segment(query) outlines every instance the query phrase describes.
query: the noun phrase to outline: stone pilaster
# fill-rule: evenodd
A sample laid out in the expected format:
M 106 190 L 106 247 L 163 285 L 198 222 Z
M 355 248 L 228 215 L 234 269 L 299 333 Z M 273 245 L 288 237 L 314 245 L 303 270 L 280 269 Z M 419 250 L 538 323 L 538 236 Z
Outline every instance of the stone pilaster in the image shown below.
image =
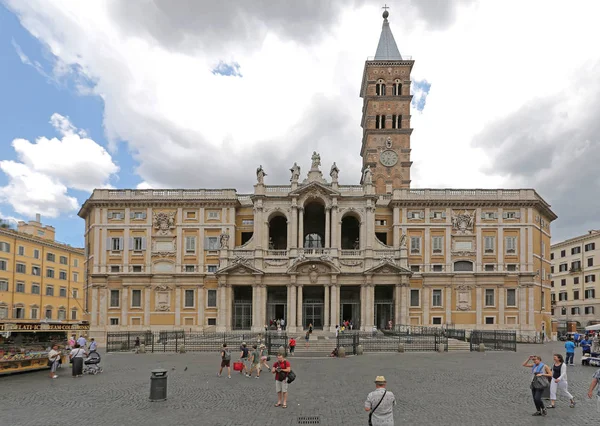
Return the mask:
M 325 245 L 324 243 L 325 248 L 329 248 L 330 246 L 330 238 L 331 234 L 330 227 L 330 220 L 331 208 L 326 206 L 325 211 Z
M 296 321 L 297 329 L 300 330 L 304 330 L 303 323 L 303 286 L 298 284 L 297 289 L 297 310 L 296 314 L 297 318 Z
M 526 297 L 527 287 L 519 286 L 517 290 L 518 298 L 519 326 L 524 327 L 527 323 L 526 313 L 528 308 L 527 305 L 527 301 Z
M 534 315 L 535 313 L 534 294 L 534 290 L 535 290 L 534 286 L 529 286 L 527 290 L 528 294 L 528 303 L 527 307 L 528 317 L 528 325 L 531 327 L 535 327 Z
M 98 288 L 96 287 L 92 287 L 91 311 L 91 326 L 95 326 L 94 327 L 99 325 L 98 314 L 98 304 L 99 300 L 98 293 Z
M 304 208 L 302 207 L 298 207 L 298 248 L 303 248 L 304 244 Z
M 253 285 L 252 288 L 252 331 L 259 331 L 263 328 L 264 324 L 260 324 L 260 293 L 258 285 Z
M 483 324 L 482 317 L 482 307 L 484 302 L 483 299 L 483 290 L 480 286 L 476 287 L 476 295 L 475 299 L 476 307 L 476 324 L 479 325 Z
M 151 317 L 151 289 L 149 286 L 145 288 L 144 293 L 144 325 L 148 328 L 150 327 Z
M 298 213 L 296 203 L 293 199 L 291 209 L 291 238 L 289 238 L 288 248 L 296 248 L 298 240 Z
M 447 324 L 449 324 L 453 323 L 452 318 L 452 289 L 450 285 L 444 288 L 445 298 L 445 312 L 446 310 L 445 317 L 446 315 L 445 322 Z
M 292 284 L 287 284 L 287 302 L 288 300 L 287 313 L 286 324 L 289 331 L 293 332 L 297 330 L 297 323 L 296 310 L 298 302 L 296 296 L 296 286 Z
M 431 323 L 429 309 L 431 301 L 431 293 L 429 287 L 423 287 L 422 290 L 423 294 L 422 298 L 423 320 L 423 325 L 429 325 Z
M 393 246 L 397 248 L 400 244 L 401 233 L 400 214 L 400 208 L 396 206 L 393 209 Z
M 366 287 L 361 285 L 360 290 L 360 294 L 361 306 L 360 310 L 361 318 L 361 325 L 360 323 L 361 330 L 365 331 L 366 329 Z
M 370 331 L 373 327 L 374 319 L 374 287 L 372 283 L 368 283 L 366 286 L 366 301 L 367 305 L 366 314 L 366 329 Z
M 324 287 L 324 330 L 325 330 L 330 327 L 330 287 L 327 283 Z
M 396 284 L 394 288 L 394 317 L 393 321 L 394 325 L 397 324 L 402 324 L 401 320 L 402 312 L 402 301 L 403 303 L 401 291 L 402 288 L 400 284 Z
M 338 218 L 338 212 L 337 199 L 333 198 L 333 204 L 331 210 L 331 247 L 341 249 L 340 241 L 338 241 L 338 237 L 340 233 Z
M 100 289 L 99 318 L 99 326 L 103 327 L 107 325 L 107 319 L 108 289 L 106 288 L 102 288 Z
M 183 290 L 179 287 L 176 286 L 174 289 L 175 295 L 175 326 L 180 326 L 181 324 L 181 294 Z
M 123 287 L 121 290 L 121 316 L 120 325 L 124 327 L 129 326 L 128 315 L 129 304 L 128 297 L 128 287 Z
M 498 287 L 497 305 L 498 307 L 498 324 L 500 325 L 504 325 L 505 321 L 505 311 L 506 293 L 504 287 Z
M 205 313 L 205 307 L 206 303 L 205 298 L 205 290 L 203 286 L 199 286 L 197 289 L 197 313 L 198 317 L 197 324 L 198 326 L 203 328 L 205 325 L 205 319 L 204 321 Z

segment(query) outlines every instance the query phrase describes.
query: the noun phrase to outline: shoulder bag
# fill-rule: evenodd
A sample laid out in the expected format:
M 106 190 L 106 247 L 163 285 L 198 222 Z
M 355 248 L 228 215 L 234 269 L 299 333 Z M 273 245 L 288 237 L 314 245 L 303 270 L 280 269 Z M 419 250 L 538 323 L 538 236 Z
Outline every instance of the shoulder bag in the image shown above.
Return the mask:
M 545 365 L 541 365 L 543 367 L 536 372 L 534 370 L 534 376 L 531 383 L 530 388 L 536 390 L 542 390 L 548 387 L 549 386 L 549 382 L 545 376 L 537 376 L 537 374 L 541 374 L 545 369 Z
M 385 397 L 385 396 L 387 392 L 387 388 L 379 402 L 375 407 L 375 408 L 370 411 L 368 421 L 368 425 L 371 426 L 372 426 L 372 416 L 375 411 L 379 406 L 382 402 Z

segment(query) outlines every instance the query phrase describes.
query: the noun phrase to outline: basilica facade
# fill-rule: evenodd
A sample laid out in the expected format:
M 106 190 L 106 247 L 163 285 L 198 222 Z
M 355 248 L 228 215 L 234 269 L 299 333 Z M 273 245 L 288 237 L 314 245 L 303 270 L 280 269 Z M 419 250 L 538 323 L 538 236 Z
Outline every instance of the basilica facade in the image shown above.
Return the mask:
M 382 31 L 375 57 L 365 62 L 360 94 L 363 100 L 361 157 L 364 165 L 357 185 L 339 185 L 337 164 L 322 166 L 319 154 L 314 151 L 310 170 L 303 174 L 296 162 L 291 166 L 289 184 L 271 186 L 261 165 L 257 170 L 253 194 L 241 194 L 229 189 L 161 190 L 95 190 L 78 214 L 86 221 L 87 278 L 86 293 L 92 335 L 102 340 L 108 330 L 263 330 L 270 319 L 285 319 L 288 331 L 297 332 L 311 325 L 316 329 L 333 330 L 341 321 L 352 321 L 356 329 L 369 330 L 399 324 L 438 326 L 448 325 L 466 329 L 515 329 L 526 335 L 550 329 L 550 223 L 557 217 L 534 189 L 416 189 L 411 187 L 410 134 L 411 72 L 414 62 L 401 56 L 394 40 L 385 11 Z

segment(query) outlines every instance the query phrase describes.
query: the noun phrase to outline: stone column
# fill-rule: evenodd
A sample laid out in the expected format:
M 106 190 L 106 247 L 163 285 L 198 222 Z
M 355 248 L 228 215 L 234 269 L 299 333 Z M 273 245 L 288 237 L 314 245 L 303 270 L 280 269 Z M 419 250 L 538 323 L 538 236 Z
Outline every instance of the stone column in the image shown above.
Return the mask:
M 394 248 L 399 247 L 400 243 L 401 234 L 400 221 L 400 211 L 399 207 L 395 206 L 393 209 L 393 244 Z
M 260 300 L 259 289 L 256 284 L 252 286 L 252 331 L 259 331 L 262 326 L 259 321 L 260 315 Z
M 91 326 L 96 327 L 94 326 L 98 326 L 99 321 L 98 320 L 98 288 L 96 287 L 92 287 L 91 311 Z M 42 308 L 41 306 L 40 309 Z
M 476 324 L 479 325 L 483 324 L 482 319 L 482 314 L 483 296 L 483 292 L 482 288 L 478 286 L 477 288 L 476 286 L 476 295 L 475 299 L 476 307 Z
M 401 304 L 402 308 L 401 317 L 401 323 L 404 324 L 409 325 L 410 320 L 409 319 L 409 298 L 410 293 L 408 285 L 408 280 L 406 277 L 406 284 L 403 284 L 401 288 L 402 297 Z
M 332 284 L 330 292 L 330 330 L 335 330 L 335 325 L 339 325 L 339 321 L 340 287 L 336 284 Z
M 107 324 L 107 309 L 108 289 L 106 288 L 101 288 L 100 291 L 100 303 L 99 316 L 100 314 L 99 322 L 99 326 L 106 326 Z
M 498 245 L 497 243 L 498 249 L 497 257 L 498 265 L 497 270 L 499 271 L 503 271 L 505 270 L 504 265 L 504 241 L 503 228 L 499 225 L 498 232 Z M 501 213 L 499 213 L 499 218 L 501 217 Z
M 201 286 L 197 288 L 197 301 L 198 317 L 197 324 L 198 326 L 203 328 L 205 324 L 204 315 L 205 317 L 205 290 L 203 286 Z
M 424 239 L 421 249 L 424 254 L 424 262 L 425 264 L 423 270 L 424 272 L 428 272 L 432 271 L 431 264 L 430 254 L 431 246 L 430 225 L 425 228 Z M 426 208 L 426 214 L 425 216 L 427 221 L 429 221 L 428 213 Z
M 366 331 L 366 287 L 363 285 L 361 285 L 360 290 L 360 294 L 361 306 L 360 310 L 361 316 L 361 322 L 360 326 L 361 330 Z
M 289 237 L 289 244 L 288 248 L 293 248 L 297 247 L 298 237 L 298 221 L 297 206 L 294 204 L 292 204 L 291 209 L 291 231 Z
M 151 289 L 149 286 L 145 288 L 144 293 L 144 324 L 149 330 L 150 326 L 151 318 L 150 312 L 151 314 Z
M 341 249 L 340 244 L 338 241 L 339 230 L 338 215 L 338 207 L 334 204 L 331 209 L 331 247 L 338 248 L 336 249 Z
M 128 287 L 122 287 L 121 292 L 121 315 L 120 326 L 125 327 L 129 325 L 128 316 L 128 307 L 129 309 L 128 300 Z
M 304 208 L 299 206 L 298 211 L 298 248 L 303 248 L 304 242 Z
M 366 287 L 366 300 L 367 306 L 366 315 L 366 326 L 367 330 L 371 330 L 373 328 L 374 318 L 374 288 L 373 284 L 369 283 Z
M 182 289 L 178 287 L 174 287 L 175 297 L 175 325 L 180 327 L 181 323 L 181 314 L 180 316 L 181 308 L 181 297 Z
M 218 314 L 217 331 L 221 332 L 225 332 L 227 330 L 226 317 L 226 305 L 227 307 L 226 289 L 225 284 L 219 283 L 217 290 L 219 303 L 218 304 Z
M 303 330 L 303 311 L 302 307 L 303 301 L 303 286 L 301 285 L 297 285 L 297 310 L 296 315 L 297 319 L 296 321 L 297 329 L 299 330 Z
M 286 323 L 289 331 L 295 331 L 297 327 L 297 319 L 296 310 L 298 302 L 296 296 L 296 286 L 292 284 L 287 284 L 287 295 L 288 299 L 287 313 Z
M 330 287 L 328 283 L 324 287 L 324 330 L 326 330 L 330 325 Z
M 130 251 L 133 247 L 129 247 L 129 241 L 130 237 L 129 226 L 126 226 L 124 230 L 123 243 L 123 272 L 129 272 Z M 126 211 L 130 209 L 126 209 L 125 217 L 127 222 L 129 219 L 129 212 Z
M 431 298 L 430 289 L 427 287 L 423 287 L 422 290 L 423 294 L 422 299 L 423 321 L 423 325 L 427 325 L 430 324 L 429 307 L 431 302 Z
M 401 307 L 402 300 L 401 293 L 401 286 L 400 284 L 396 284 L 394 288 L 394 319 L 393 321 L 394 325 L 397 324 L 403 324 L 401 321 L 402 310 Z
M 500 325 L 504 325 L 505 321 L 505 304 L 506 300 L 505 289 L 502 287 L 498 287 L 498 297 L 497 301 L 498 311 L 498 324 Z
M 535 324 L 534 315 L 535 311 L 534 298 L 534 287 L 530 285 L 528 288 L 528 303 L 527 307 L 528 317 L 528 325 L 533 327 L 534 330 L 535 328 Z
M 232 287 L 229 283 L 225 288 L 226 296 L 226 308 L 225 312 L 226 320 L 226 324 L 227 330 L 232 330 L 232 311 L 231 313 L 233 298 L 233 291 Z
M 330 227 L 330 214 L 331 208 L 327 207 L 325 209 L 325 242 L 324 247 L 329 249 L 330 245 L 330 232 L 331 234 Z

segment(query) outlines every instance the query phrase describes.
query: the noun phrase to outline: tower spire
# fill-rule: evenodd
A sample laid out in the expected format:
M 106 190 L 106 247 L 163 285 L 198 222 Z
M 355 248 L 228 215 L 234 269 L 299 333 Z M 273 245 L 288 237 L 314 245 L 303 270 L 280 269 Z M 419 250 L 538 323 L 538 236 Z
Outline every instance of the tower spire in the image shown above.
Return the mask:
M 374 60 L 402 60 L 402 58 L 392 33 L 387 19 L 389 15 L 388 6 L 384 5 L 383 19 L 384 19 L 381 33 Z

